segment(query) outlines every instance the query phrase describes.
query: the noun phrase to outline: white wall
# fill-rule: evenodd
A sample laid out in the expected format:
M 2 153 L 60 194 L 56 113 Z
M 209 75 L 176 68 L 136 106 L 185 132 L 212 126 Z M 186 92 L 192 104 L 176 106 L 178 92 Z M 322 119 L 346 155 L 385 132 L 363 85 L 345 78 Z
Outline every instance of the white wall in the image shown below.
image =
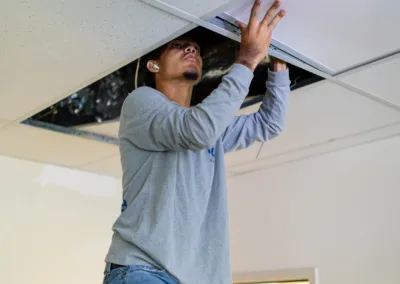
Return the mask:
M 400 205 L 400 177 L 397 172 L 400 167 L 400 138 L 395 138 L 269 169 L 252 173 L 229 180 L 230 210 L 233 272 L 261 271 L 273 269 L 305 267 L 319 267 L 321 284 L 374 284 L 378 283 L 397 284 L 400 259 Z M 0 262 L 1 282 L 9 284 L 31 283 L 40 284 L 101 283 L 103 262 L 110 240 L 112 224 L 119 211 L 120 197 L 120 180 L 48 165 L 43 165 L 0 156 Z
M 287 268 L 318 267 L 321 284 L 374 284 L 379 283 L 392 284 L 399 283 L 400 254 L 400 176 L 398 172 L 400 168 L 400 138 L 398 137 L 317 157 L 247 174 L 229 180 L 230 210 L 232 252 L 232 264 L 234 272 L 260 271 Z
M 102 273 L 104 269 L 104 258 L 110 241 L 112 224 L 120 209 L 121 195 L 120 181 L 112 178 L 48 165 L 44 165 L 0 156 L 0 249 L 1 253 L 0 260 L 1 283 L 16 284 L 30 283 L 35 284 L 41 284 L 102 283 Z

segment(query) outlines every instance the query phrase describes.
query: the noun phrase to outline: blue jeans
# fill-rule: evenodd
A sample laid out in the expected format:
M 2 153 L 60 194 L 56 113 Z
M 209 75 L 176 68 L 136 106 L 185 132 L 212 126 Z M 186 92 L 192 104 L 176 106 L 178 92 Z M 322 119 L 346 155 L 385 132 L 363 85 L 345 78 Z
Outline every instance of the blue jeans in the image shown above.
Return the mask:
M 130 266 L 116 268 L 106 272 L 103 284 L 179 284 L 179 282 L 174 278 L 165 270 L 160 270 L 151 266 L 137 265 L 132 265 Z

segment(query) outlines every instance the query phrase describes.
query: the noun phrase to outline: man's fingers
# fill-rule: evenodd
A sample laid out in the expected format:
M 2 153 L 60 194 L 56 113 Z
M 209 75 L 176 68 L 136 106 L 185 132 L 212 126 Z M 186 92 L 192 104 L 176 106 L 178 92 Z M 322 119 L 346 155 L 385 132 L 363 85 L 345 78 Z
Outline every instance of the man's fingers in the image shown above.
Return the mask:
M 281 10 L 274 18 L 269 25 L 269 27 L 273 30 L 282 18 L 286 15 L 286 11 L 285 10 Z
M 250 17 L 249 21 L 249 25 L 251 25 L 258 21 L 258 17 L 260 6 L 262 1 L 260 0 L 255 0 L 255 1 L 252 8 Z
M 281 2 L 282 1 L 278 0 L 273 3 L 273 4 L 268 10 L 265 15 L 261 23 L 262 25 L 267 26 L 270 24 L 274 17 L 277 13 L 279 7 L 280 7 Z
M 240 21 L 238 21 L 236 22 L 240 29 L 242 35 L 244 33 L 246 28 L 247 28 L 247 25 L 244 23 Z

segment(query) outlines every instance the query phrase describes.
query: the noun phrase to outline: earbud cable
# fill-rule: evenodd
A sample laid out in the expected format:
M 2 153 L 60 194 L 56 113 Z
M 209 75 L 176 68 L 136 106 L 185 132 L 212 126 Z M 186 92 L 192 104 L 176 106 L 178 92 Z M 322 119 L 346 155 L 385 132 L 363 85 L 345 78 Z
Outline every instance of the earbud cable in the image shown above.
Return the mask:
M 137 62 L 135 76 L 135 83 L 134 81 L 135 85 L 135 89 L 137 89 L 138 85 L 138 75 L 139 71 L 140 61 L 141 58 L 139 56 L 139 60 L 138 58 Z

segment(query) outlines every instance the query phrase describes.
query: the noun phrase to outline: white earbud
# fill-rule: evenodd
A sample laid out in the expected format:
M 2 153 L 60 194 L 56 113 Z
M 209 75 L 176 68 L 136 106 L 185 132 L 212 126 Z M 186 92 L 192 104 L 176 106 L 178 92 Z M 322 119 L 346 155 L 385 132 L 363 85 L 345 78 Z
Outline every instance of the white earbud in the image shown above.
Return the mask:
M 156 70 L 160 70 L 160 68 L 157 64 L 153 64 L 153 68 Z

